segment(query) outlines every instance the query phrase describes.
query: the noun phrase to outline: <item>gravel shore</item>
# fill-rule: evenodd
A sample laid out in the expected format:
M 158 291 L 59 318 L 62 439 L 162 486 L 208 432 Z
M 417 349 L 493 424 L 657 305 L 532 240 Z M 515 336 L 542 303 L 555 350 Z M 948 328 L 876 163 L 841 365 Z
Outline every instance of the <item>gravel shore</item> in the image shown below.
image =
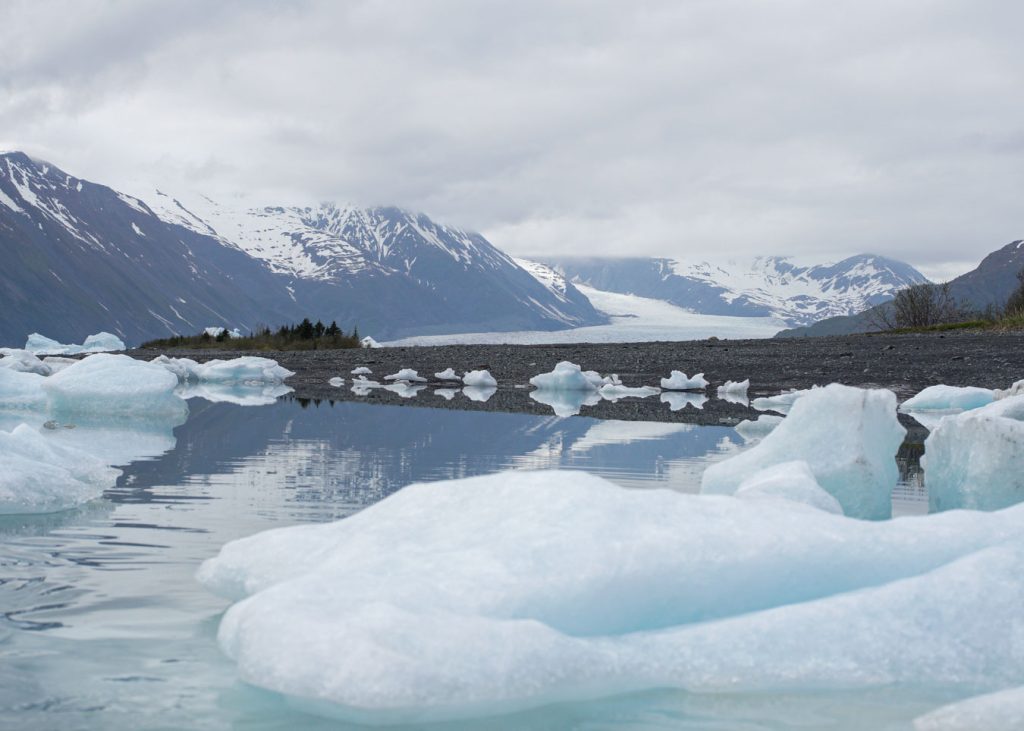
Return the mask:
M 531 399 L 525 386 L 533 375 L 551 370 L 558 361 L 570 360 L 586 369 L 618 374 L 626 386 L 655 385 L 674 368 L 690 375 L 702 371 L 711 383 L 705 408 L 673 411 L 656 397 L 624 400 L 583 407 L 582 414 L 599 418 L 728 423 L 752 417 L 749 408 L 715 399 L 715 387 L 729 380 L 751 379 L 750 396 L 770 395 L 786 390 L 838 382 L 848 385 L 891 388 L 903 400 L 925 387 L 939 383 L 1003 388 L 1024 377 L 1024 333 L 965 334 L 871 335 L 793 339 L 730 340 L 605 344 L 527 345 L 463 345 L 253 353 L 230 351 L 168 351 L 168 355 L 204 360 L 257 354 L 274 359 L 297 374 L 287 381 L 297 399 L 342 401 L 353 400 L 421 406 L 551 414 L 550 408 Z M 485 403 L 475 402 L 460 395 L 448 401 L 427 389 L 414 398 L 404 399 L 389 391 L 375 390 L 364 397 L 351 392 L 351 370 L 359 365 L 370 367 L 377 379 L 408 366 L 428 378 L 450 366 L 458 372 L 487 368 L 499 382 L 499 391 Z M 346 386 L 339 388 L 327 384 L 331 377 L 346 378 Z M 154 351 L 131 351 L 134 356 L 149 359 L 158 354 Z

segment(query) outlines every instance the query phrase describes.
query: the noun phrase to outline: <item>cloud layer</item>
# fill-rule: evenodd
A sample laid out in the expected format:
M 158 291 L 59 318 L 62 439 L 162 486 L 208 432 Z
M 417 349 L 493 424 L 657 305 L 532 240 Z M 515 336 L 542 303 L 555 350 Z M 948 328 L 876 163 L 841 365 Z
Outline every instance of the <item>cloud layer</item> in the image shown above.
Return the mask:
M 130 189 L 142 180 L 223 197 L 244 194 L 259 203 L 337 201 L 398 204 L 486 234 L 498 245 L 517 254 L 721 256 L 788 253 L 826 259 L 866 250 L 905 259 L 936 275 L 955 274 L 1006 241 L 1024 236 L 1019 204 L 1024 177 L 1024 56 L 1018 49 L 1024 6 L 1013 2 L 934 0 L 914 3 L 721 0 L 646 2 L 319 2 L 75 1 L 5 3 L 0 9 L 0 147 L 24 149 L 79 175 Z

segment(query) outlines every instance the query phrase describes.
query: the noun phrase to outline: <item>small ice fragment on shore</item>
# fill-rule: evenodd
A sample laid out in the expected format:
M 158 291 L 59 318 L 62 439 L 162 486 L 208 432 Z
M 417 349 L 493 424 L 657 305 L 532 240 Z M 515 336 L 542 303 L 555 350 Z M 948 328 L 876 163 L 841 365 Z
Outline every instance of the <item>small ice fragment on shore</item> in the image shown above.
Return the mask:
M 462 381 L 465 386 L 484 389 L 497 388 L 497 382 L 495 378 L 490 374 L 488 370 L 472 370 L 463 375 Z
M 108 466 L 87 452 L 57 444 L 52 437 L 40 433 L 25 423 L 10 432 L 0 431 L 0 454 L 3 458 L 4 469 L 0 471 L 0 514 L 30 514 L 55 512 L 69 509 L 100 496 L 104 490 L 114 486 L 121 472 Z
M 691 378 L 681 371 L 672 370 L 669 378 L 661 378 L 661 388 L 665 390 L 678 391 L 703 390 L 708 386 L 708 382 L 704 377 L 704 373 L 697 373 Z
M 493 386 L 465 386 L 462 390 L 463 394 L 472 401 L 477 402 L 486 402 L 497 392 L 497 388 Z
M 1019 380 L 1013 384 L 1009 389 L 996 389 L 994 392 L 994 397 L 996 401 L 1015 396 L 1024 395 L 1024 380 Z
M 332 377 L 328 382 L 330 386 L 337 387 L 341 387 L 345 385 L 345 379 L 340 377 Z
M 49 376 L 52 372 L 51 366 L 46 363 L 31 352 L 24 350 L 15 350 L 7 349 L 8 354 L 0 359 L 0 368 L 5 368 L 16 371 L 26 373 L 32 373 L 42 376 Z
M 442 381 L 460 381 L 461 379 L 452 367 L 450 367 L 440 372 L 436 372 L 434 375 L 435 379 Z
M 925 453 L 921 460 L 929 496 L 930 510 L 937 511 L 964 508 L 979 510 L 994 510 L 1024 501 L 1024 395 L 999 400 L 985 407 L 945 417 L 936 425 L 924 443 Z
M 952 703 L 914 719 L 914 731 L 1012 731 L 1024 729 L 1024 686 L 1018 686 Z
M 365 366 L 359 366 L 351 371 L 351 375 L 359 376 L 368 375 L 372 375 L 372 370 Z
M 783 421 L 785 417 L 765 414 L 754 420 L 744 420 L 735 425 L 735 429 L 745 441 L 749 442 L 761 439 L 772 431 Z
M 915 411 L 937 411 L 958 410 L 965 411 L 975 409 L 992 403 L 995 399 L 995 393 L 989 389 L 973 387 L 956 387 L 944 385 L 935 385 L 926 388 L 900 405 L 900 411 L 911 413 Z
M 610 401 L 615 401 L 624 398 L 644 398 L 662 393 L 659 388 L 645 386 L 637 387 L 628 387 L 621 385 L 606 384 L 600 389 L 600 393 L 603 398 Z
M 794 460 L 806 461 L 818 483 L 840 502 L 846 515 L 857 518 L 882 519 L 891 516 L 891 494 L 899 478 L 895 457 L 906 433 L 897 418 L 895 394 L 887 390 L 868 390 L 834 384 L 809 392 L 794 403 L 791 414 L 769 434 L 748 450 L 706 469 L 702 479 L 702 494 L 734 494 L 743 481 L 763 468 Z
M 775 411 L 784 414 L 788 413 L 796 402 L 808 394 L 820 387 L 814 385 L 811 389 L 795 390 L 783 393 L 770 397 L 762 397 L 756 398 L 750 403 L 751 407 L 760 411 Z
M 406 368 L 402 368 L 396 373 L 384 377 L 384 381 L 390 381 L 410 383 L 424 383 L 427 379 L 419 376 L 417 370 Z
M 537 375 L 531 378 L 529 382 L 540 391 L 595 391 L 603 384 L 603 380 L 598 375 L 598 382 L 594 381 L 595 372 L 583 372 L 579 365 L 567 361 L 563 361 L 558 363 L 551 372 Z
M 801 459 L 777 464 L 759 471 L 744 480 L 735 493 L 736 497 L 749 500 L 786 500 L 806 505 L 827 512 L 839 515 L 843 514 L 842 508 L 838 501 L 818 484 L 808 464 Z
M 698 410 L 702 410 L 704 405 L 708 400 L 707 396 L 702 393 L 671 391 L 661 392 L 660 401 L 664 403 L 668 403 L 671 411 L 680 411 L 688 405 L 693 407 Z

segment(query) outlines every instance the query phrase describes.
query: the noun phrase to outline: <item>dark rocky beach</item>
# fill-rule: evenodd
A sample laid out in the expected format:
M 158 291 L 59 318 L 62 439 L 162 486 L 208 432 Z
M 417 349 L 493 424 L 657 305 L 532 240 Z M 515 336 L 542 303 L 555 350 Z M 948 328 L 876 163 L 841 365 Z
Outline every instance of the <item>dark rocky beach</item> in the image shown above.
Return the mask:
M 679 421 L 698 423 L 733 423 L 756 414 L 744 406 L 715 399 L 715 388 L 728 380 L 751 379 L 750 398 L 835 382 L 856 386 L 890 388 L 903 400 L 925 387 L 939 383 L 1004 388 L 1024 377 L 1024 333 L 937 333 L 906 335 L 868 335 L 791 339 L 728 340 L 603 344 L 526 345 L 458 345 L 310 351 L 250 352 L 216 350 L 168 351 L 168 355 L 206 360 L 256 354 L 274 359 L 297 374 L 286 381 L 294 390 L 290 397 L 318 402 L 357 401 L 427 407 L 552 414 L 551 408 L 528 397 L 530 377 L 551 370 L 558 361 L 567 360 L 603 374 L 617 373 L 626 386 L 655 385 L 674 368 L 692 375 L 701 371 L 711 383 L 702 409 L 689 406 L 674 412 L 656 397 L 605 402 L 581 408 L 583 415 L 609 419 Z M 434 393 L 435 382 L 411 399 L 378 388 L 363 396 L 352 392 L 350 371 L 358 366 L 370 367 L 376 380 L 407 366 L 433 382 L 433 374 L 452 366 L 456 372 L 487 368 L 498 381 L 500 389 L 484 403 L 458 395 L 449 401 Z M 158 352 L 138 349 L 133 356 L 150 359 Z M 346 379 L 344 387 L 329 386 L 332 376 Z

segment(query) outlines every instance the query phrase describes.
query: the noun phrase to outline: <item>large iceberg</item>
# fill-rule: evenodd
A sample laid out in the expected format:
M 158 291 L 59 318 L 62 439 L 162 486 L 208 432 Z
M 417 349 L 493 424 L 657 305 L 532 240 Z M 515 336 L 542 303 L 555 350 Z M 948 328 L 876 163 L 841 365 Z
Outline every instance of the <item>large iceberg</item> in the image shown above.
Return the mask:
M 993 510 L 1024 501 L 1024 395 L 999 400 L 982 408 L 943 418 L 924 442 L 925 452 L 921 460 L 928 490 L 930 509 L 934 511 L 962 508 Z
M 46 394 L 51 412 L 58 415 L 102 414 L 106 416 L 138 416 L 144 418 L 179 418 L 187 414 L 187 404 L 174 394 L 179 379 L 162 366 L 134 359 L 126 355 L 94 354 L 41 381 L 42 389 Z
M 0 452 L 3 468 L 0 472 L 0 514 L 48 513 L 69 509 L 100 496 L 104 490 L 114 486 L 121 471 L 107 466 L 89 452 L 57 444 L 51 435 L 45 434 L 25 423 L 10 432 L 0 430 Z
M 733 494 L 748 477 L 767 467 L 795 460 L 807 462 L 817 482 L 841 504 L 846 515 L 860 518 L 879 519 L 891 516 L 891 494 L 899 478 L 895 456 L 907 432 L 897 419 L 895 394 L 887 390 L 868 390 L 834 384 L 808 393 L 795 402 L 789 416 L 761 441 L 746 451 L 707 468 L 702 479 L 702 492 L 710 494 Z
M 408 487 L 342 522 L 277 529 L 229 543 L 197 575 L 207 588 L 238 601 L 223 617 L 218 640 L 245 682 L 284 694 L 303 707 L 361 723 L 423 723 L 659 688 L 677 688 L 695 692 L 782 692 L 796 688 L 850 690 L 909 685 L 961 684 L 983 691 L 1020 683 L 1024 675 L 1024 645 L 1006 639 L 1024 635 L 1024 585 L 1018 574 L 1024 555 L 1024 505 L 996 513 L 962 512 L 878 522 L 859 521 L 782 501 L 688 495 L 665 490 L 627 490 L 585 473 L 514 473 Z
M 900 410 L 905 412 L 958 410 L 963 411 L 979 408 L 995 401 L 995 392 L 989 389 L 974 387 L 957 387 L 945 385 L 935 385 L 926 388 L 900 405 Z
M 126 344 L 116 335 L 106 332 L 101 332 L 87 337 L 82 345 L 62 344 L 52 339 L 36 333 L 30 333 L 24 349 L 37 355 L 72 355 L 84 353 L 96 353 L 126 350 Z
M 528 382 L 540 391 L 595 391 L 604 385 L 604 380 L 596 373 L 592 371 L 584 372 L 578 364 L 566 361 L 558 362 L 551 372 L 537 375 Z
M 673 391 L 704 390 L 709 384 L 702 373 L 697 373 L 692 378 L 680 371 L 676 370 L 672 370 L 669 378 L 662 378 L 660 382 L 662 389 Z

